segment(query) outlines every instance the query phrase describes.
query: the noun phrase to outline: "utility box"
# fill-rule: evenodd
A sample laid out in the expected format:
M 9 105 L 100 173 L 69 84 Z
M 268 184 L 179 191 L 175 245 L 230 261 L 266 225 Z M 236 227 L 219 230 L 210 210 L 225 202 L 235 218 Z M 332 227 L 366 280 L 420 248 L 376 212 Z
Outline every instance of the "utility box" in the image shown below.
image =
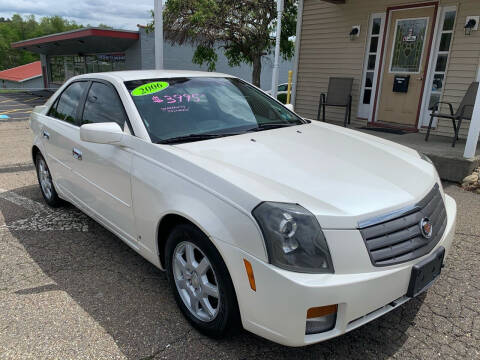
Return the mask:
M 393 92 L 406 93 L 408 92 L 409 83 L 410 77 L 410 75 L 401 76 L 399 75 L 395 75 L 394 80 L 393 88 Z

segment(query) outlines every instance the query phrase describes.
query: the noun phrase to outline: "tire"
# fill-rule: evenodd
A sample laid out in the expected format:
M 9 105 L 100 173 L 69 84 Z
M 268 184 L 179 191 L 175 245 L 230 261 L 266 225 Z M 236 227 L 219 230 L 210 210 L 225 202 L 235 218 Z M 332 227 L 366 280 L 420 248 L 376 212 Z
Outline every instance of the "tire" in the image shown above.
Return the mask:
M 43 197 L 46 203 L 51 207 L 55 208 L 60 206 L 64 203 L 59 197 L 55 189 L 51 175 L 50 171 L 43 156 L 39 152 L 35 159 L 35 165 L 37 173 L 37 177 Z
M 190 224 L 179 224 L 171 231 L 166 242 L 165 260 L 168 280 L 176 301 L 182 312 L 192 325 L 201 332 L 211 337 L 220 338 L 238 329 L 239 319 L 239 311 L 233 284 L 226 266 L 219 253 L 205 234 L 196 227 Z M 189 259 L 187 253 L 193 254 L 193 260 Z M 216 284 L 218 298 L 214 297 Z M 205 257 L 209 266 L 205 266 Z M 178 256 L 182 258 L 183 262 L 179 261 Z M 206 272 L 201 270 L 207 268 Z M 203 297 L 203 301 L 198 299 Z

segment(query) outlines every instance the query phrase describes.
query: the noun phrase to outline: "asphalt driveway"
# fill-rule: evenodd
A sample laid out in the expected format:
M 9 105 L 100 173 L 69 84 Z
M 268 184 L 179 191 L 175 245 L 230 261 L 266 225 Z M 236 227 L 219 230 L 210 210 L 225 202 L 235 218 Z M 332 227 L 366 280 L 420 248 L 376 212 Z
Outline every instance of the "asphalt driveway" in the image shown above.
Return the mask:
M 46 99 L 43 93 L 34 94 L 36 93 L 12 92 L 14 93 L 0 93 L 0 122 L 4 122 L 23 121 L 27 120 L 30 113 L 33 107 L 44 103 Z
M 71 206 L 54 210 L 43 204 L 30 157 L 30 135 L 27 122 L 19 116 L 11 121 L 0 121 L 0 359 L 68 359 L 72 358 L 119 359 L 402 359 L 463 358 L 480 360 L 480 195 L 464 192 L 454 184 L 445 184 L 446 191 L 457 200 L 459 214 L 456 239 L 440 279 L 427 293 L 375 321 L 334 340 L 304 348 L 285 348 L 242 331 L 224 340 L 212 340 L 194 331 L 180 313 L 168 288 L 165 275 L 138 255 L 112 234 Z M 0 94 L 0 114 L 15 106 L 24 109 L 44 100 L 9 97 Z M 8 108 L 4 104 L 15 103 Z

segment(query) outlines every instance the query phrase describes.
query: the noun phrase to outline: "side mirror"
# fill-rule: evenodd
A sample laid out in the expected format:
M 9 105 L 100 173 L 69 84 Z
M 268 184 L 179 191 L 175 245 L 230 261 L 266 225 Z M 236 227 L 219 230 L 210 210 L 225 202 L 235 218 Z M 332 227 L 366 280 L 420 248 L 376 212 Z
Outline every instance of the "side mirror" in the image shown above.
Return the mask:
M 82 141 L 101 144 L 120 144 L 124 135 L 123 131 L 117 123 L 113 122 L 106 123 L 97 123 L 85 124 L 80 127 L 80 138 Z
M 291 111 L 294 112 L 294 106 L 291 104 L 285 104 L 284 106 Z

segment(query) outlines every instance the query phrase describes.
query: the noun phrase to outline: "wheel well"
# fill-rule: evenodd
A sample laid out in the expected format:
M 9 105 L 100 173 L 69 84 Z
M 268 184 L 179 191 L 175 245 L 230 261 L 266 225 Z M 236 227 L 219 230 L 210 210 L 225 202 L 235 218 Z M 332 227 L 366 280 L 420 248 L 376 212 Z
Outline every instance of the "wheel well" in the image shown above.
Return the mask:
M 32 159 L 34 164 L 36 164 L 36 157 L 38 153 L 41 153 L 39 148 L 35 145 L 32 148 Z
M 200 231 L 205 234 L 205 232 L 195 224 L 193 222 L 182 216 L 177 214 L 168 214 L 163 217 L 160 222 L 158 228 L 158 248 L 160 260 L 163 269 L 168 270 L 165 267 L 165 252 L 166 242 L 169 235 L 175 226 L 182 224 L 190 224 L 197 228 Z M 238 298 L 236 289 L 231 276 L 227 265 L 218 251 L 214 245 L 214 247 L 218 253 L 218 254 L 226 269 L 226 275 L 229 279 L 231 283 L 232 287 L 235 304 L 236 312 L 234 322 L 234 324 L 241 324 L 241 314 L 240 309 L 238 303 Z
M 176 214 L 168 214 L 163 217 L 160 222 L 158 228 L 158 248 L 160 260 L 162 267 L 165 268 L 165 247 L 168 236 L 174 227 L 180 224 L 192 224 L 193 226 L 197 226 L 184 217 Z

